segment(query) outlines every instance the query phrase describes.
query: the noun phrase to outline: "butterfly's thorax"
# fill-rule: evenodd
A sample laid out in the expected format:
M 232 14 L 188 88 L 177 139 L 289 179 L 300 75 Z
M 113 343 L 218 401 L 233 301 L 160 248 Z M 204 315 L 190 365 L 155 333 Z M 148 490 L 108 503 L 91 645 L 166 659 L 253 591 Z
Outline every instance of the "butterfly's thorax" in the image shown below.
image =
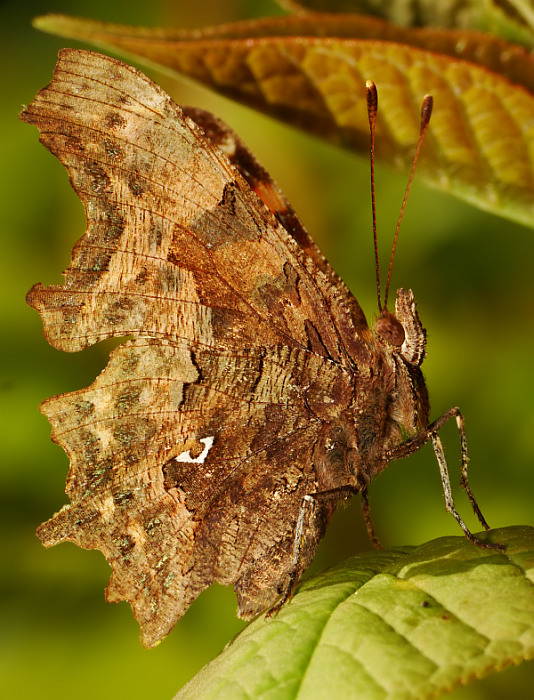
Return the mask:
M 412 437 L 428 425 L 430 408 L 427 389 L 422 373 L 419 367 L 408 362 L 398 353 L 394 353 L 392 358 L 394 365 L 395 388 L 389 396 L 390 400 L 387 411 L 383 443 L 383 453 L 385 457 L 379 469 L 384 468 L 388 463 L 387 453 L 392 450 L 402 442 Z
M 369 345 L 371 361 L 359 368 L 354 377 L 350 402 L 337 418 L 325 424 L 315 451 L 319 488 L 326 490 L 350 486 L 358 490 L 365 488 L 372 479 L 388 465 L 390 452 L 405 440 L 413 436 L 428 425 L 430 406 L 426 387 L 420 366 L 424 358 L 426 341 L 425 332 L 419 320 L 412 291 L 401 290 L 397 294 L 395 315 L 384 310 L 375 323 Z

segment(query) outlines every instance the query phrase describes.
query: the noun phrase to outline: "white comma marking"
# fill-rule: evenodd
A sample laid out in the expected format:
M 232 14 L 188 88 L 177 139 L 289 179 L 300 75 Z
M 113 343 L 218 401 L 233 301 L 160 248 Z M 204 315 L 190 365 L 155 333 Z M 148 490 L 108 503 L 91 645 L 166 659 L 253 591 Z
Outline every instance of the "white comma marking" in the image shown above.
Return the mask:
M 201 438 L 199 443 L 203 443 L 205 447 L 199 456 L 195 458 L 191 458 L 190 449 L 178 455 L 174 459 L 178 462 L 183 462 L 188 463 L 201 464 L 205 461 L 210 450 L 214 443 L 214 436 L 209 436 L 211 437 Z

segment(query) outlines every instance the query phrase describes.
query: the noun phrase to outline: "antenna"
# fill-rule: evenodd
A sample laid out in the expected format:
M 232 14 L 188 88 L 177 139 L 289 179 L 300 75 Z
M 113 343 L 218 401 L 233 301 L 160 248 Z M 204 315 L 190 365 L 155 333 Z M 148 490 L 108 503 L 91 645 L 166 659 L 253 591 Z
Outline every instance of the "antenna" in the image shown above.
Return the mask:
M 420 132 L 418 141 L 407 186 L 404 196 L 396 228 L 391 253 L 386 284 L 384 300 L 384 308 L 387 309 L 387 306 L 392 268 L 398 239 L 399 231 L 413 179 L 422 144 L 428 127 L 432 112 L 433 104 L 433 99 L 431 95 L 425 95 L 422 102 L 421 111 Z M 375 233 L 375 250 L 376 248 L 376 231 Z
M 373 231 L 375 258 L 375 266 L 378 308 L 380 313 L 382 312 L 380 275 L 380 270 L 378 250 L 376 212 L 375 189 L 375 159 L 374 155 L 375 139 L 375 127 L 377 115 L 378 99 L 376 86 L 373 81 L 367 79 L 366 84 L 367 107 L 370 130 L 370 160 L 371 182 L 372 211 Z
M 378 306 L 380 315 L 383 309 L 387 311 L 387 306 L 392 269 L 400 228 L 421 148 L 431 117 L 433 105 L 433 97 L 426 94 L 422 101 L 421 112 L 420 133 L 406 190 L 404 196 L 394 236 L 386 283 L 383 307 L 381 300 L 380 267 L 379 263 L 377 233 L 375 189 L 375 128 L 377 116 L 378 101 L 377 90 L 373 81 L 367 79 L 366 84 L 367 108 L 370 128 L 370 161 L 373 231 L 375 258 L 375 266 Z

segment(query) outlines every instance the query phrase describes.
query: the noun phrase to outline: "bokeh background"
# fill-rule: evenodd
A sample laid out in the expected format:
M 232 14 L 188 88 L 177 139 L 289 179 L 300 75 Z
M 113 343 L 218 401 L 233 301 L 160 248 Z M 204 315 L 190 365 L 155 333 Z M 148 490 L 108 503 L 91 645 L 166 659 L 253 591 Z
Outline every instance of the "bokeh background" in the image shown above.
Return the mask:
M 44 341 L 39 316 L 25 305 L 24 295 L 34 282 L 59 283 L 72 247 L 84 230 L 84 214 L 60 164 L 37 142 L 37 131 L 19 122 L 16 115 L 50 79 L 58 48 L 78 44 L 36 32 L 29 23 L 33 16 L 53 11 L 125 23 L 159 26 L 192 27 L 281 12 L 270 0 L 199 0 L 195 2 L 108 0 L 6 0 L 0 3 L 0 156 L 0 320 L 1 506 L 0 693 L 7 698 L 147 698 L 169 698 L 243 626 L 236 618 L 234 591 L 215 585 L 198 599 L 172 633 L 156 650 L 142 650 L 129 605 L 106 605 L 103 592 L 111 571 L 100 553 L 83 551 L 68 543 L 46 551 L 34 536 L 35 527 L 63 505 L 67 460 L 61 449 L 50 442 L 48 422 L 37 412 L 40 401 L 51 395 L 87 386 L 106 363 L 109 347 L 104 344 L 75 355 L 60 354 Z M 416 179 L 404 222 L 392 285 L 413 287 L 430 340 L 425 368 L 435 417 L 453 405 L 461 406 L 466 415 L 471 462 L 471 484 L 491 525 L 534 524 L 534 404 L 534 332 L 533 231 L 481 212 L 429 189 Z M 375 309 L 368 163 L 187 83 L 149 72 L 178 102 L 206 107 L 228 121 L 242 136 L 285 191 L 323 251 L 354 292 L 370 319 Z M 452 518 L 445 514 L 438 470 L 430 448 L 391 466 L 370 490 L 375 524 L 384 545 L 417 544 L 437 536 L 461 533 Z M 356 498 L 352 504 L 337 513 L 311 570 L 317 570 L 369 547 Z M 453 692 L 454 699 L 530 698 L 534 681 L 532 661 Z M 385 254 L 393 231 L 407 177 L 377 169 L 377 192 L 380 238 Z M 457 484 L 458 440 L 452 425 L 442 432 Z M 458 493 L 457 505 L 471 527 L 478 528 L 465 499 Z

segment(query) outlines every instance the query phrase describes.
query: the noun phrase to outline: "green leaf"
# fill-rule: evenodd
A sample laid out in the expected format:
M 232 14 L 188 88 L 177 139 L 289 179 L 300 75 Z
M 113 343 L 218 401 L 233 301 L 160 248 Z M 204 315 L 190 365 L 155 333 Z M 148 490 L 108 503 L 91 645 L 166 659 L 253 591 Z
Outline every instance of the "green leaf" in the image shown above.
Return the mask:
M 258 618 L 176 695 L 176 700 L 196 699 L 307 698 L 423 699 L 438 696 L 454 687 L 534 656 L 534 527 L 511 527 L 487 532 L 480 537 L 507 545 L 504 553 L 478 548 L 462 537 L 442 537 L 417 547 L 405 547 L 361 554 L 303 583 L 291 601 L 272 619 Z
M 407 29 L 355 15 L 312 15 L 308 14 L 225 25 L 192 32 L 126 27 L 55 15 L 38 18 L 35 23 L 40 29 L 83 40 L 186 75 L 233 99 L 312 132 L 325 139 L 366 154 L 369 142 L 364 83 L 369 78 L 377 84 L 380 102 L 376 149 L 377 157 L 403 172 L 408 172 L 419 130 L 419 106 L 424 93 L 432 93 L 435 106 L 431 125 L 420 161 L 418 179 L 482 208 L 534 227 L 534 56 L 522 48 L 486 34 L 459 31 Z

